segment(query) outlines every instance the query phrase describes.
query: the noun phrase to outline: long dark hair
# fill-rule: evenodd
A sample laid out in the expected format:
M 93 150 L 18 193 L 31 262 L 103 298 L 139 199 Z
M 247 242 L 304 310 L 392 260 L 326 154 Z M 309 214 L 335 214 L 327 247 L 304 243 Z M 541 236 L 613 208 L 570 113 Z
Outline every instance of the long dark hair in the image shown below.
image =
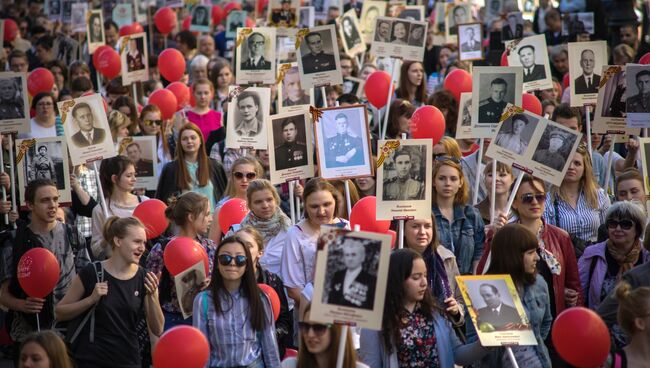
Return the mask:
M 113 183 L 112 178 L 113 174 L 117 176 L 118 180 L 130 166 L 134 166 L 134 163 L 126 157 L 118 155 L 117 156 L 102 160 L 100 168 L 100 180 L 105 198 L 110 201 L 111 196 L 114 190 L 115 183 Z
M 393 344 L 400 340 L 400 328 L 403 326 L 402 319 L 405 313 L 404 304 L 404 282 L 410 277 L 413 267 L 413 261 L 417 259 L 422 259 L 422 256 L 412 249 L 400 249 L 394 251 L 390 257 L 390 261 L 382 325 L 383 334 L 385 347 L 389 353 L 393 351 Z M 423 299 L 420 303 L 420 309 L 427 319 L 432 319 L 434 312 L 440 312 L 439 308 L 435 303 L 429 287 L 427 287 Z
M 400 74 L 399 88 L 395 92 L 398 98 L 408 100 L 412 102 L 415 101 L 419 102 L 423 104 L 426 102 L 426 72 L 423 73 L 423 79 L 421 84 L 417 88 L 413 97 L 412 95 L 413 100 L 411 100 L 411 96 L 409 96 L 408 86 L 412 85 L 408 77 L 408 71 L 411 65 L 418 63 L 423 67 L 424 67 L 423 63 L 418 61 L 404 61 L 401 67 Z
M 266 314 L 260 292 L 261 292 L 257 284 L 250 251 L 243 241 L 239 236 L 235 235 L 224 238 L 218 247 L 214 257 L 214 264 L 217 268 L 212 274 L 212 278 L 209 287 L 212 294 L 212 299 L 216 313 L 222 315 L 229 311 L 232 307 L 233 302 L 232 298 L 224 285 L 222 275 L 218 269 L 218 258 L 220 249 L 226 244 L 237 243 L 241 245 L 244 250 L 246 257 L 246 269 L 242 277 L 241 287 L 241 293 L 248 301 L 249 310 L 248 317 L 254 330 L 258 332 L 262 331 L 270 321 L 267 321 Z M 220 297 L 225 298 L 230 306 L 227 310 L 222 309 Z
M 486 274 L 510 274 L 515 285 L 530 285 L 535 283 L 536 275 L 526 273 L 524 268 L 523 257 L 526 252 L 532 249 L 536 249 L 539 244 L 536 235 L 522 225 L 514 223 L 510 223 L 501 228 L 494 237 L 491 244 L 491 262 Z
M 186 164 L 185 161 L 185 153 L 181 145 L 181 140 L 183 132 L 187 130 L 191 130 L 197 134 L 200 142 L 197 159 L 198 167 L 196 174 L 196 179 L 198 186 L 203 187 L 207 185 L 210 178 L 210 169 L 208 157 L 205 150 L 203 135 L 198 126 L 190 122 L 181 127 L 178 134 L 178 146 L 176 150 L 176 159 L 179 169 L 176 177 L 177 181 L 177 185 L 180 189 L 187 190 L 191 189 L 192 183 L 192 179 Z

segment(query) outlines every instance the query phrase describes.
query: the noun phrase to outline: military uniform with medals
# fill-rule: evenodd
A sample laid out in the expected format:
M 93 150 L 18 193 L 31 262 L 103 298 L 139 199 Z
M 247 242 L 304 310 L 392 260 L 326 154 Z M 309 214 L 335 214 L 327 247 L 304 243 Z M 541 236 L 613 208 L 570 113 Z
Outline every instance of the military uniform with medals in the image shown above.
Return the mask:
M 276 148 L 275 153 L 276 170 L 281 170 L 307 165 L 307 154 L 306 145 L 294 142 L 286 142 Z
M 317 55 L 310 53 L 306 55 L 302 58 L 303 69 L 304 73 L 312 73 L 328 71 L 335 70 L 336 68 L 335 59 L 333 55 L 322 52 Z
M 383 200 L 419 200 L 423 199 L 423 184 L 409 177 L 404 180 L 398 177 L 394 177 L 384 183 Z
M 650 93 L 644 96 L 640 93 L 627 99 L 627 112 L 634 112 L 641 113 L 650 112 Z
M 495 102 L 490 96 L 490 98 L 480 101 L 479 108 L 479 123 L 498 123 L 503 111 L 507 107 L 507 102 L 503 101 L 499 102 Z
M 0 103 L 0 119 L 14 119 L 25 118 L 22 105 L 21 101 L 13 101 L 9 102 L 5 101 L 6 102 Z
M 363 150 L 361 139 L 357 137 L 353 137 L 348 134 L 338 134 L 334 137 L 327 139 L 326 144 L 326 162 L 328 167 L 336 167 L 362 165 L 363 163 L 363 158 L 362 154 Z M 346 163 L 336 161 L 336 157 L 346 155 L 352 148 L 356 149 L 354 156 L 349 159 Z

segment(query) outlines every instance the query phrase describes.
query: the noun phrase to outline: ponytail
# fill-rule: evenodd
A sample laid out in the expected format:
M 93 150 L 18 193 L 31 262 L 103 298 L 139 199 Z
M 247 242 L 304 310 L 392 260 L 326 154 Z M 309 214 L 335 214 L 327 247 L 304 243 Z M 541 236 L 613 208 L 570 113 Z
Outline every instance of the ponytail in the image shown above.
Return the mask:
M 635 289 L 626 281 L 621 281 L 615 290 L 615 294 L 616 298 L 619 302 L 618 312 L 617 317 L 619 325 L 623 328 L 625 332 L 632 336 L 636 333 L 635 319 L 647 316 L 648 311 L 650 308 L 650 287 L 639 287 Z
M 104 224 L 102 232 L 103 237 L 105 242 L 111 246 L 111 248 L 115 248 L 116 244 L 114 239 L 116 238 L 122 239 L 126 237 L 130 227 L 138 227 L 145 228 L 141 221 L 137 218 L 133 217 L 128 217 L 122 218 L 115 216 L 113 216 L 108 218 Z

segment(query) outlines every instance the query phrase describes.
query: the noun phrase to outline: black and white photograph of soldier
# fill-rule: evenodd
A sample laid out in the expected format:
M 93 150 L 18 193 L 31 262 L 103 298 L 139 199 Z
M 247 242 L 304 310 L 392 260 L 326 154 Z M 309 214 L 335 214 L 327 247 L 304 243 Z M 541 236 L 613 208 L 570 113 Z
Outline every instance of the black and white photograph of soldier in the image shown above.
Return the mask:
M 82 148 L 103 143 L 106 137 L 106 131 L 100 127 L 94 126 L 97 120 L 91 107 L 88 103 L 80 102 L 74 106 L 71 112 L 71 122 L 68 128 L 71 131 L 77 131 L 71 137 L 72 143 L 77 147 Z
M 299 10 L 295 7 L 292 7 L 292 0 L 280 0 L 279 3 L 280 7 L 276 8 L 274 7 L 270 9 L 270 18 L 271 22 L 268 24 L 272 26 L 287 27 L 295 27 L 297 18 L 296 13 Z M 276 5 L 274 1 L 272 1 L 271 4 Z
M 90 43 L 100 43 L 104 42 L 103 34 L 104 30 L 101 18 L 101 12 L 97 11 L 92 13 L 89 18 L 89 26 L 88 30 Z
M 150 150 L 143 150 L 142 144 L 146 142 L 142 142 L 134 141 L 126 146 L 125 153 L 128 158 L 134 163 L 137 177 L 145 177 L 154 176 L 154 166 L 152 158 L 145 158 L 144 154 Z
M 243 28 L 245 25 L 245 20 L 247 15 L 247 11 L 232 10 L 228 15 L 226 23 L 226 36 L 229 38 L 235 38 L 237 33 L 237 28 Z
M 239 94 L 236 101 L 237 107 L 235 113 L 235 133 L 240 136 L 247 137 L 253 137 L 258 135 L 262 130 L 263 118 L 262 111 L 262 107 L 260 103 L 260 97 L 258 93 L 253 91 L 244 91 Z
M 453 7 L 447 18 L 447 24 L 449 28 L 449 35 L 458 35 L 458 24 L 469 23 L 471 19 L 469 9 L 466 5 L 461 4 Z
M 333 51 L 333 46 L 336 45 L 336 40 L 332 40 L 330 29 L 320 30 L 322 31 L 311 32 L 306 35 L 300 47 L 301 49 L 301 57 L 303 72 L 303 74 L 309 74 L 332 71 L 336 70 L 336 60 Z
M 308 161 L 306 139 L 306 123 L 304 118 L 304 114 L 299 114 L 286 118 L 275 119 L 272 121 L 275 147 L 275 170 L 283 170 L 307 165 Z
M 0 78 L 0 120 L 25 119 L 25 109 L 24 94 L 22 80 L 20 76 L 15 77 L 10 77 Z
M 364 165 L 364 160 L 363 139 L 361 135 L 364 131 L 360 126 L 361 121 L 351 120 L 345 112 L 339 112 L 335 114 L 336 134 L 325 137 L 326 166 L 329 168 Z
M 483 52 L 481 40 L 482 34 L 482 23 L 469 23 L 467 24 L 462 24 L 458 26 L 458 45 L 460 53 L 460 60 L 478 60 L 483 58 Z
M 627 113 L 650 113 L 650 68 L 646 66 L 635 65 L 627 67 L 627 74 L 626 79 L 627 83 L 627 87 L 626 96 L 627 94 L 626 109 Z
M 211 19 L 211 15 L 208 7 L 203 5 L 195 5 L 195 6 L 192 12 L 191 25 L 195 25 L 201 27 L 209 27 Z
M 391 159 L 383 164 L 383 192 L 382 199 L 385 201 L 424 200 L 425 196 L 425 169 L 426 161 L 423 156 L 426 152 L 426 146 L 420 146 L 410 145 L 398 149 L 393 152 Z
M 352 49 L 358 45 L 362 42 L 360 34 L 353 19 L 348 15 L 344 15 L 341 20 L 341 24 L 343 36 L 343 40 L 348 50 Z
M 26 173 L 26 183 L 38 179 L 49 179 L 53 181 L 57 184 L 57 188 L 61 190 L 65 189 L 63 156 L 62 151 L 62 142 L 39 142 L 34 146 L 27 150 L 24 160 L 24 173 Z
M 382 18 L 381 20 L 377 20 L 374 42 L 387 43 L 391 43 L 391 37 L 392 21 L 387 20 Z
M 523 155 L 527 148 L 534 132 L 537 121 L 532 116 L 528 116 L 524 114 L 516 114 L 501 124 L 494 143 L 498 146 L 515 153 L 519 155 Z
M 506 21 L 502 28 L 502 41 L 504 41 L 522 38 L 523 36 L 523 26 L 524 20 L 521 12 L 509 12 Z
M 417 24 L 411 24 L 408 41 L 408 45 L 410 46 L 423 47 L 425 40 L 425 26 Z
M 266 36 L 260 32 L 252 32 L 241 45 L 242 49 L 241 55 L 242 55 L 240 70 L 271 70 L 272 65 L 270 59 L 271 59 L 266 53 L 268 40 Z
M 544 131 L 533 156 L 532 160 L 558 171 L 562 171 L 574 144 L 577 138 L 577 134 L 551 125 L 548 125 Z
M 281 106 L 283 107 L 303 105 L 310 105 L 310 99 L 309 90 L 302 89 L 300 78 L 299 69 L 297 65 L 293 65 L 286 73 L 282 81 L 281 88 Z
M 478 123 L 498 123 L 503 111 L 509 102 L 514 104 L 515 97 L 514 88 L 514 84 L 515 78 L 514 74 L 500 74 L 496 76 L 488 74 L 486 75 L 481 75 L 481 89 L 478 111 Z

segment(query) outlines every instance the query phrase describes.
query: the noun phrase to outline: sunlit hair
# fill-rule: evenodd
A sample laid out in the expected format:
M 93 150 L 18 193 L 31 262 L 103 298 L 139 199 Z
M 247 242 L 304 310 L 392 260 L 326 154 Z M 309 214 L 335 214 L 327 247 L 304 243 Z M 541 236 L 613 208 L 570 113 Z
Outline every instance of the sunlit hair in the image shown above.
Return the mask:
M 248 203 L 252 203 L 252 194 L 258 191 L 266 190 L 270 191 L 274 199 L 275 203 L 279 206 L 281 202 L 277 191 L 273 185 L 269 180 L 263 179 L 255 179 L 249 183 L 246 193 L 246 198 Z
M 447 156 L 452 157 L 459 160 L 463 157 L 459 146 L 457 142 L 453 137 L 445 136 L 440 139 L 439 144 L 441 144 L 444 148 Z
M 116 248 L 115 238 L 124 239 L 129 233 L 131 227 L 146 229 L 139 219 L 135 217 L 125 217 L 121 218 L 116 216 L 110 216 L 103 225 L 102 233 L 104 241 L 113 248 Z
M 189 191 L 177 197 L 172 197 L 169 199 L 169 203 L 165 211 L 165 216 L 176 225 L 183 227 L 187 225 L 189 221 L 189 215 L 192 215 L 196 218 L 205 213 L 209 209 L 210 205 L 209 198 L 196 192 Z
M 512 167 L 500 161 L 497 161 L 497 165 L 496 169 L 497 173 L 506 173 L 512 176 Z M 483 172 L 483 175 L 486 176 L 492 172 L 492 163 L 490 162 L 490 163 L 485 165 Z
M 186 164 L 185 152 L 182 147 L 182 138 L 184 132 L 190 130 L 197 134 L 200 144 L 198 148 L 198 155 L 197 160 L 198 166 L 196 174 L 196 179 L 198 186 L 203 187 L 207 185 L 210 178 L 210 168 L 207 154 L 204 146 L 203 135 L 198 127 L 193 123 L 189 122 L 181 127 L 178 133 L 178 146 L 176 150 L 176 159 L 179 169 L 177 173 L 177 186 L 183 190 L 190 190 L 192 187 L 192 178 Z
M 546 185 L 543 180 L 533 176 L 529 174 L 525 174 L 523 176 L 517 193 L 516 194 L 519 198 L 519 191 L 521 191 L 521 185 L 526 183 L 533 187 L 535 191 L 546 193 Z M 517 208 L 513 207 L 510 209 L 519 217 L 519 212 Z M 510 193 L 515 187 L 516 183 L 513 183 L 510 188 Z M 540 205 L 545 205 L 545 202 Z
M 650 287 L 643 286 L 632 289 L 632 286 L 626 281 L 621 281 L 615 289 L 615 294 L 619 304 L 618 309 L 617 317 L 619 325 L 631 336 L 634 336 L 638 331 L 635 325 L 636 318 L 647 318 L 650 313 Z
M 588 153 L 587 148 L 584 144 L 580 144 L 577 149 L 576 153 L 580 154 L 583 159 L 583 165 L 584 169 L 583 174 L 579 181 L 580 185 L 580 188 L 584 193 L 587 205 L 593 209 L 598 211 L 598 186 L 593 175 L 593 168 L 590 154 Z M 569 202 L 569 199 L 563 188 L 564 184 L 559 187 L 553 187 L 551 190 L 551 196 L 552 200 L 561 199 L 566 202 Z M 573 160 L 573 157 L 569 157 L 568 160 Z
M 435 183 L 438 172 L 442 166 L 448 166 L 456 169 L 461 185 L 458 191 L 455 196 L 454 201 L 454 205 L 466 205 L 469 200 L 469 188 L 463 172 L 459 162 L 455 162 L 454 160 L 450 159 L 437 159 L 434 163 L 432 174 L 432 176 L 434 183 L 432 190 L 433 194 L 432 199 L 435 204 L 437 191 L 436 190 Z
M 44 331 L 31 333 L 23 341 L 20 346 L 19 352 L 21 352 L 26 345 L 30 343 L 34 343 L 40 346 L 46 353 L 51 368 L 73 368 L 74 366 L 68 354 L 66 345 L 58 334 L 52 330 L 42 330 Z
M 254 157 L 250 156 L 245 156 L 239 158 L 235 160 L 231 167 L 226 188 L 223 195 L 234 199 L 237 195 L 234 174 L 237 170 L 240 165 L 252 165 L 256 174 L 256 178 L 262 178 L 264 174 L 264 170 L 258 159 Z

